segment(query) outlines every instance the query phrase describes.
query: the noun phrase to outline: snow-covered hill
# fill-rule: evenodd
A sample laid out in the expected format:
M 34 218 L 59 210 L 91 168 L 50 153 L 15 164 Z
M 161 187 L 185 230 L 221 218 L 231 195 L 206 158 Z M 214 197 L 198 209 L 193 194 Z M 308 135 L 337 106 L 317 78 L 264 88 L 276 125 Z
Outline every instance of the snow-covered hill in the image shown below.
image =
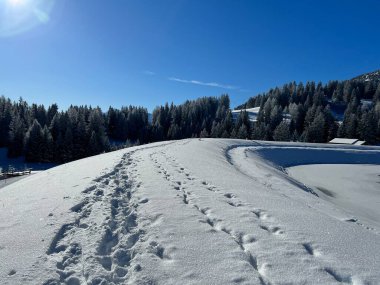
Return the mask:
M 380 148 L 282 143 L 255 142 L 240 140 L 194 139 L 146 145 L 84 159 L 47 170 L 0 189 L 0 284 L 245 284 L 380 284 L 380 244 L 378 224 L 367 221 L 353 220 L 354 207 L 325 199 L 322 194 L 307 186 L 287 175 L 286 167 L 305 164 L 346 164 L 355 163 L 364 178 L 367 167 L 361 164 L 380 165 Z M 372 191 L 363 191 L 359 182 L 356 192 L 379 204 L 379 186 Z M 378 183 L 380 171 L 371 166 L 370 183 Z M 335 200 L 346 199 L 354 189 L 335 194 Z M 344 172 L 334 168 L 338 181 Z
M 232 110 L 232 115 L 234 120 L 237 120 L 240 115 L 240 114 L 242 111 L 246 111 L 248 115 L 248 117 L 251 122 L 255 122 L 257 121 L 257 117 L 260 110 L 260 107 L 256 107 L 254 108 L 242 109 Z

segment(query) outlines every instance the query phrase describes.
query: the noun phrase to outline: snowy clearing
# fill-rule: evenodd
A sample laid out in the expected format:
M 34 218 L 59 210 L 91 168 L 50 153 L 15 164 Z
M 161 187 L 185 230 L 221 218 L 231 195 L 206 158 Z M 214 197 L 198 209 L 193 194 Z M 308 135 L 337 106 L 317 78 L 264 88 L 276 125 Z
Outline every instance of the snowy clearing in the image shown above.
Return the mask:
M 370 230 L 355 222 L 346 222 L 353 215 L 338 204 L 313 194 L 309 188 L 286 174 L 283 168 L 303 164 L 356 163 L 359 178 L 376 171 L 374 167 L 365 167 L 358 164 L 380 164 L 380 149 L 375 147 L 333 146 L 305 144 L 277 143 L 215 139 L 193 139 L 140 146 L 85 159 L 59 166 L 23 179 L 0 190 L 0 284 L 249 284 L 380 284 L 380 245 L 377 224 Z M 374 199 L 369 190 L 362 191 L 363 199 Z M 338 195 L 352 195 L 348 190 Z

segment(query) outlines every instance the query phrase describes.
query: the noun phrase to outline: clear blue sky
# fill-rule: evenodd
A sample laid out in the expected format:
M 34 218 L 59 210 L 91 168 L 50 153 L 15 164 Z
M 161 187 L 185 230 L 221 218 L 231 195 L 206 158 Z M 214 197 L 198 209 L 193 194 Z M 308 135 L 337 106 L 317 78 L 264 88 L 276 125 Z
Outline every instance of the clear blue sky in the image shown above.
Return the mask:
M 20 96 L 29 102 L 49 104 L 55 102 L 62 108 L 66 108 L 71 104 L 85 104 L 98 105 L 106 109 L 111 105 L 115 107 L 132 104 L 145 106 L 151 111 L 155 106 L 167 102 L 181 103 L 186 100 L 204 96 L 217 96 L 223 93 L 230 94 L 232 106 L 245 102 L 249 97 L 293 80 L 297 82 L 311 80 L 326 82 L 331 79 L 345 79 L 380 68 L 380 0 L 355 1 L 325 0 L 306 1 L 202 0 L 35 0 L 0 0 L 0 93 L 15 100 Z

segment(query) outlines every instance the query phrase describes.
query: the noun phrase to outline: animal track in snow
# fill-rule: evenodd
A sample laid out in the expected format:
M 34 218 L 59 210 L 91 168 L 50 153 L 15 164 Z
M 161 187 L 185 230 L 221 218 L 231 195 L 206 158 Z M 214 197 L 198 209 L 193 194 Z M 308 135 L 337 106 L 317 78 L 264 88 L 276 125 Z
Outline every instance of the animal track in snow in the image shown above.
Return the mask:
M 189 204 L 189 201 L 188 194 L 184 193 L 183 196 L 183 201 L 185 204 Z
M 257 240 L 253 236 L 249 235 L 235 234 L 231 230 L 226 228 L 223 224 L 222 220 L 210 217 L 209 212 L 210 214 L 210 208 L 203 209 L 196 205 L 193 206 L 201 213 L 206 216 L 206 220 L 204 222 L 208 224 L 214 231 L 219 232 L 223 232 L 231 237 L 239 247 L 244 254 L 249 265 L 256 271 L 259 276 L 259 280 L 261 284 L 265 284 L 266 285 L 271 284 L 261 273 L 258 267 L 257 258 L 246 248 L 248 244 L 253 244 Z
M 253 210 L 250 211 L 259 219 L 262 220 L 272 221 L 272 220 L 271 216 L 264 211 L 259 209 L 255 209 Z
M 315 249 L 314 248 L 311 243 L 303 243 L 302 246 L 304 247 L 308 254 L 309 254 L 313 256 L 321 256 L 321 253 Z
M 335 279 L 335 281 L 340 282 L 338 283 L 349 284 L 353 284 L 351 276 L 343 275 L 340 274 L 331 268 L 324 268 L 325 272 Z
M 228 193 L 224 194 L 225 197 L 229 199 L 233 198 L 237 197 L 236 196 L 230 193 Z
M 170 259 L 170 258 L 166 252 L 165 253 L 165 248 L 159 244 L 155 241 L 153 241 L 149 243 L 150 247 L 149 251 L 153 253 L 155 255 L 161 259 Z
M 13 269 L 9 271 L 8 276 L 12 276 L 16 274 L 17 273 L 16 270 Z
M 281 228 L 275 226 L 273 227 L 269 227 L 264 225 L 260 225 L 260 228 L 268 232 L 269 233 L 273 234 L 280 235 L 284 233 L 284 231 L 280 229 Z
M 240 207 L 244 204 L 242 204 L 238 202 L 238 203 L 231 201 L 227 201 L 227 205 L 228 204 L 231 206 L 236 207 Z

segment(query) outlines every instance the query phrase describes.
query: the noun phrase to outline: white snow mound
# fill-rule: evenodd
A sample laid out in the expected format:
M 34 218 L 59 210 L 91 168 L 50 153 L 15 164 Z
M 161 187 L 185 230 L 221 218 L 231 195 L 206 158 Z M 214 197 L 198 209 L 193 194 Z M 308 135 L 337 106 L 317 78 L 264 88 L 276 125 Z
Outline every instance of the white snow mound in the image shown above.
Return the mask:
M 80 160 L 44 171 L 0 189 L 0 284 L 218 284 L 380 284 L 380 256 L 379 225 L 374 217 L 379 214 L 379 187 L 372 187 L 378 183 L 374 174 L 380 175 L 380 147 L 335 146 L 214 139 L 192 139 L 140 146 Z M 364 182 L 370 176 L 367 184 L 345 182 L 347 187 L 342 190 L 335 186 L 342 180 L 342 171 L 328 164 L 354 164 L 355 170 L 348 166 L 353 176 L 356 171 Z M 299 175 L 287 168 L 305 164 L 319 164 L 318 168 Z M 337 173 L 329 176 L 330 184 L 316 183 L 327 164 L 328 171 Z M 334 200 L 327 191 L 318 192 L 317 187 L 334 191 Z M 371 201 L 367 216 L 365 201 Z M 359 199 L 351 204 L 350 199 Z

